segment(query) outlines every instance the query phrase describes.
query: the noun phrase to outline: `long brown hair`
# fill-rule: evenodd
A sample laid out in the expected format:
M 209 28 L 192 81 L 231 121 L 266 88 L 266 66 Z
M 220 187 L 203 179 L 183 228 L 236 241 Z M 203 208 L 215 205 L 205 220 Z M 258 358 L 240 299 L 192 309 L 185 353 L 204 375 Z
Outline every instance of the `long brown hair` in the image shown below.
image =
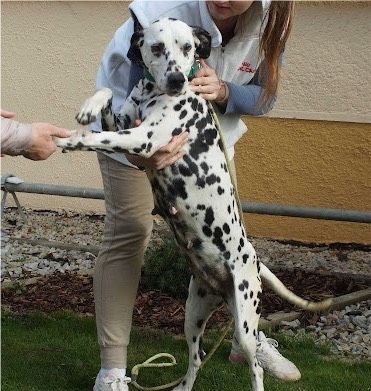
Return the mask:
M 285 45 L 291 31 L 294 8 L 294 1 L 272 1 L 264 21 L 265 27 L 260 40 L 260 56 L 265 59 L 267 66 L 265 78 L 266 78 L 266 84 L 260 100 L 263 104 L 276 95 L 279 79 L 279 58 L 285 47 Z

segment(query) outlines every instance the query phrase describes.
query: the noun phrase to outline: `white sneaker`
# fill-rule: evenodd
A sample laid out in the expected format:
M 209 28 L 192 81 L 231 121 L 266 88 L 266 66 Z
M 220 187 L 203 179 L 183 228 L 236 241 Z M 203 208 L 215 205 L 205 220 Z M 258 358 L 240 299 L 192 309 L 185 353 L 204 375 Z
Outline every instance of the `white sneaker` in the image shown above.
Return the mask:
M 296 365 L 284 357 L 283 357 L 277 349 L 279 343 L 275 340 L 270 338 L 266 338 L 265 334 L 260 330 L 257 340 L 257 358 L 262 368 L 270 375 L 282 380 L 291 381 L 296 381 L 301 378 L 301 374 Z M 232 342 L 232 348 L 229 359 L 232 363 L 245 363 L 246 361 L 245 357 L 241 351 L 237 341 L 234 338 Z
M 130 383 L 131 379 L 128 377 L 123 377 L 114 373 L 112 373 L 106 376 L 104 376 L 98 375 L 96 379 L 93 391 L 129 391 L 128 384 Z

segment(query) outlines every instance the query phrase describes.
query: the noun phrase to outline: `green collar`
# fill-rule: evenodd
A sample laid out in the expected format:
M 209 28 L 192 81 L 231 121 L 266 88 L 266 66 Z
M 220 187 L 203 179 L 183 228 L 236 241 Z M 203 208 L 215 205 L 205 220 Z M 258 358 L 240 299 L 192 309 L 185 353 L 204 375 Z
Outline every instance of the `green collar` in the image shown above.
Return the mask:
M 196 74 L 201 68 L 201 64 L 199 60 L 195 60 L 194 64 L 193 64 L 191 69 L 188 75 L 188 80 L 192 80 Z M 144 67 L 144 77 L 148 79 L 149 81 L 154 82 L 155 82 L 155 80 L 149 71 L 147 67 Z

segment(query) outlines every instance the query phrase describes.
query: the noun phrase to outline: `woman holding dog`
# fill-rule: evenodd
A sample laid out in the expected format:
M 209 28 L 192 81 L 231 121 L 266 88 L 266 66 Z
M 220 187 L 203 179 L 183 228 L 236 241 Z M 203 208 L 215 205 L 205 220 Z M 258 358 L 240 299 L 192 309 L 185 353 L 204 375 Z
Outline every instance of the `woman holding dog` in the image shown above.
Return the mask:
M 136 1 L 130 4 L 131 18 L 117 30 L 104 55 L 97 76 L 97 89 L 108 86 L 113 92 L 113 110 L 118 113 L 123 102 L 134 86 L 143 75 L 143 70 L 130 62 L 127 55 L 130 45 L 130 39 L 135 29 L 144 28 L 161 17 L 173 17 L 193 26 L 201 27 L 211 35 L 211 54 L 191 82 L 192 89 L 213 103 L 223 130 L 228 155 L 233 170 L 234 145 L 247 130 L 240 118 L 241 115 L 263 115 L 273 108 L 276 96 L 281 58 L 290 30 L 293 13 L 293 2 L 289 1 L 182 1 Z M 107 211 L 103 244 L 97 260 L 94 279 L 94 290 L 98 339 L 101 353 L 101 369 L 96 379 L 94 391 L 110 390 L 127 391 L 130 379 L 126 377 L 127 355 L 134 303 L 137 291 L 145 249 L 151 235 L 153 202 L 151 189 L 145 173 L 137 168 L 147 166 L 158 169 L 169 166 L 183 155 L 182 149 L 187 141 L 187 132 L 183 132 L 147 160 L 133 156 L 98 154 L 104 186 L 106 207 Z M 275 347 L 276 343 L 260 332 L 257 338 L 257 355 L 263 369 L 270 374 L 283 380 L 299 380 L 300 373 L 296 366 L 280 354 Z M 239 350 L 238 341 L 234 339 L 229 359 L 233 362 L 245 362 Z M 100 132 L 100 120 L 92 128 Z

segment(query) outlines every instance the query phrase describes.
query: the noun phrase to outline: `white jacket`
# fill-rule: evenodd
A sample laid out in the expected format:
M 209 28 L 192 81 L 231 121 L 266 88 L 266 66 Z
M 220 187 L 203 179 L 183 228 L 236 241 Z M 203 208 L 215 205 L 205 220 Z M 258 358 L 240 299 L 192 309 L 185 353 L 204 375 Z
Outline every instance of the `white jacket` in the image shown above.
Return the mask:
M 220 32 L 209 14 L 206 2 L 201 0 L 183 1 L 154 1 L 134 0 L 129 7 L 130 11 L 135 14 L 139 22 L 144 28 L 161 17 L 171 17 L 181 20 L 190 25 L 201 27 L 210 33 L 212 40 L 212 47 L 210 56 L 206 61 L 209 66 L 215 69 L 217 74 L 222 80 L 240 85 L 248 84 L 253 77 L 259 65 L 259 36 L 265 14 L 269 7 L 270 1 L 259 1 L 257 5 L 248 9 L 249 17 L 247 25 L 242 35 L 236 33 L 226 46 L 222 47 L 222 37 Z M 130 60 L 126 57 L 130 46 L 130 40 L 134 27 L 133 19 L 131 18 L 117 30 L 102 59 L 97 75 L 96 84 L 97 88 L 108 87 L 113 90 L 113 111 L 118 112 L 127 96 L 130 68 Z M 223 114 L 218 113 L 230 160 L 234 154 L 234 145 L 247 130 L 239 114 Z M 115 154 L 110 156 L 126 164 L 130 164 L 122 154 Z M 99 120 L 93 125 L 93 130 L 100 131 Z

